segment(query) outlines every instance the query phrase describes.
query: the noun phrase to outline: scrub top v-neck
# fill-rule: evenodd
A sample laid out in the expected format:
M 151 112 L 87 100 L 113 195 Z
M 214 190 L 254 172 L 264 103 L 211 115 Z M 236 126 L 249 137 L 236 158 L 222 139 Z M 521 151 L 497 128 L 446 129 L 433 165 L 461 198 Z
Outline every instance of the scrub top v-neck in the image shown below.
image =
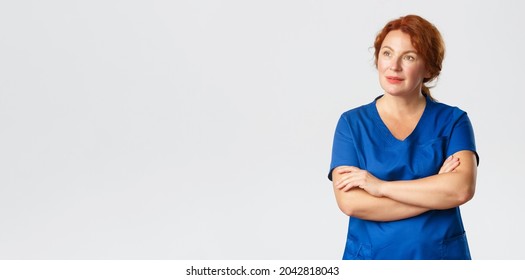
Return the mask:
M 342 165 L 355 166 L 368 171 L 378 178 L 386 181 L 413 180 L 437 174 L 445 159 L 458 151 L 467 150 L 473 151 L 477 156 L 474 135 L 471 123 L 466 113 L 459 108 L 436 102 L 426 96 L 426 106 L 413 131 L 404 140 L 396 139 L 382 120 L 377 110 L 376 102 L 381 96 L 370 103 L 348 111 L 341 115 L 336 128 L 332 149 L 332 158 L 328 178 L 332 180 L 331 173 L 334 168 Z M 459 207 L 445 210 L 431 210 L 417 216 L 401 220 L 388 222 L 379 222 L 350 217 L 346 245 L 342 259 L 471 259 Z
M 412 131 L 408 136 L 403 139 L 399 139 L 395 137 L 387 126 L 382 119 L 379 113 L 377 106 L 377 100 L 383 96 L 379 96 L 373 101 L 374 106 L 371 106 L 371 113 L 374 117 L 374 121 L 379 129 L 383 131 L 383 136 L 387 138 L 387 140 L 393 143 L 398 142 L 410 141 L 411 136 L 417 133 L 420 123 L 425 122 L 425 118 L 427 114 L 427 107 L 426 103 L 422 113 L 416 125 Z

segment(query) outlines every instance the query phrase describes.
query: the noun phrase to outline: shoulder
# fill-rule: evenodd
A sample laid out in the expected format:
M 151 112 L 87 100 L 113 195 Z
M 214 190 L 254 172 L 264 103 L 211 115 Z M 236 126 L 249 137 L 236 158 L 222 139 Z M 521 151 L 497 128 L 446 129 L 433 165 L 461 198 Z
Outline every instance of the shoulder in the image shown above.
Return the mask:
M 458 107 L 436 101 L 429 101 L 430 103 L 430 110 L 433 115 L 439 119 L 440 119 L 447 122 L 454 122 L 463 117 L 467 115 L 466 111 L 465 111 Z
M 345 120 L 348 122 L 356 121 L 361 120 L 367 118 L 369 118 L 373 109 L 374 109 L 373 106 L 375 106 L 375 102 L 371 102 L 371 103 L 363 105 L 350 109 L 346 111 L 341 114 L 340 118 Z

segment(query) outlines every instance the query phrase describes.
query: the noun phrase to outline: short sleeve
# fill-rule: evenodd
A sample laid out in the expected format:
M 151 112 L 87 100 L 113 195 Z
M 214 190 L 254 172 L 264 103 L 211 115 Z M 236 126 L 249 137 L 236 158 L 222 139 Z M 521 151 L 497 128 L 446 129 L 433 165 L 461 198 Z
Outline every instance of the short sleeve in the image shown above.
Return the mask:
M 350 127 L 345 115 L 342 115 L 338 121 L 334 135 L 330 168 L 328 179 L 332 181 L 332 173 L 333 169 L 339 166 L 345 165 L 352 166 L 358 166 L 358 158 L 355 146 L 353 137 L 351 132 Z
M 476 149 L 475 138 L 473 128 L 469 118 L 467 114 L 463 113 L 456 122 L 453 127 L 447 149 L 447 157 L 459 151 L 464 150 L 468 150 L 472 151 L 476 156 L 478 166 L 479 164 L 479 156 Z

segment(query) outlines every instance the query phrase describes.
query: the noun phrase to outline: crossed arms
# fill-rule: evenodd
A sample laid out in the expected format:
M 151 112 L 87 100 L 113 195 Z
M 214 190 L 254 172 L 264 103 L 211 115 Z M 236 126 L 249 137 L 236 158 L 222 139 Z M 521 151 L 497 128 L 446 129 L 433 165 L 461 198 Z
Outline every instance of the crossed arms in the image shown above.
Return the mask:
M 477 165 L 476 157 L 473 152 L 464 150 L 456 153 L 447 159 L 443 164 L 438 174 L 415 180 L 391 181 L 382 181 L 367 171 L 351 166 L 339 166 L 332 171 L 332 180 L 337 203 L 342 212 L 348 215 L 367 220 L 382 221 L 392 221 L 412 217 L 433 209 L 449 209 L 463 204 L 471 200 L 475 192 Z

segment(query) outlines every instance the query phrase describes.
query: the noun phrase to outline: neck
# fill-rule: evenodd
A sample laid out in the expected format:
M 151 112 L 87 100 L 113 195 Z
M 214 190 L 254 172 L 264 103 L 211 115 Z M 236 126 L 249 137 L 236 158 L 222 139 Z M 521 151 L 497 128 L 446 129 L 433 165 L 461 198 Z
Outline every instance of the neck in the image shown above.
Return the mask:
M 376 102 L 380 103 L 377 105 L 382 108 L 383 111 L 391 115 L 396 116 L 405 116 L 415 114 L 417 114 L 423 110 L 426 104 L 426 98 L 422 93 L 406 96 L 394 96 L 389 94 L 385 94 Z

